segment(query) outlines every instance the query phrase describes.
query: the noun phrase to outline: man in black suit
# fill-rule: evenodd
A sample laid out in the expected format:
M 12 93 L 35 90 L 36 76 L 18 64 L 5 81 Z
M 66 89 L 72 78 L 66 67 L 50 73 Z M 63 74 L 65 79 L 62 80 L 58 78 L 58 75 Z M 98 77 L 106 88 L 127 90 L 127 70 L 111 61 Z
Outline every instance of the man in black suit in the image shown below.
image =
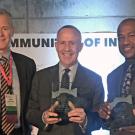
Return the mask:
M 11 39 L 14 33 L 14 30 L 12 22 L 11 14 L 7 11 L 4 9 L 0 9 L 0 68 L 0 86 L 1 92 L 0 101 L 0 134 L 3 135 L 30 135 L 31 130 L 29 125 L 26 119 L 26 115 L 28 100 L 30 92 L 32 79 L 36 70 L 36 66 L 34 61 L 26 56 L 11 51 L 10 48 Z M 8 103 L 6 103 L 6 108 L 10 107 L 14 107 L 16 111 L 4 112 L 3 109 L 5 105 L 5 100 L 12 101 L 14 101 L 12 103 L 18 102 L 14 105 L 13 106 Z M 4 85 L 4 89 L 6 89 L 6 93 L 2 91 L 3 89 L 2 78 L 4 78 L 3 80 L 5 81 Z M 5 67 L 4 66 L 6 62 L 8 64 L 7 68 L 9 73 L 8 74 Z M 4 99 L 1 94 L 4 93 L 3 95 L 6 95 Z M 10 120 L 7 118 L 11 117 L 11 119 Z M 6 116 L 3 114 L 6 113 Z M 14 119 L 16 120 L 14 122 L 13 118 Z M 5 61 L 2 60 L 5 59 Z M 16 115 L 11 115 L 14 114 Z
M 77 60 L 79 53 L 82 49 L 83 45 L 81 41 L 81 34 L 79 30 L 75 27 L 71 25 L 66 25 L 59 29 L 57 33 L 57 41 L 55 46 L 60 60 L 59 63 L 53 66 L 49 67 L 37 72 L 33 80 L 31 94 L 29 102 L 27 117 L 28 121 L 33 125 L 39 128 L 38 134 L 41 135 L 83 135 L 88 133 L 90 135 L 90 131 L 100 127 L 98 122 L 100 122 L 97 112 L 99 108 L 100 104 L 102 104 L 104 100 L 104 92 L 101 77 L 92 71 L 82 66 Z M 57 100 L 57 92 L 60 92 L 63 74 L 65 69 L 68 70 L 68 74 L 70 82 L 69 87 L 67 90 L 67 93 L 71 93 L 73 90 L 76 94 L 72 97 L 78 102 L 69 102 L 72 98 L 68 100 L 68 104 L 64 104 L 66 98 L 72 96 L 67 94 L 64 98 L 61 93 L 58 97 L 58 103 Z M 69 110 L 67 114 L 67 119 L 66 123 L 63 119 L 63 116 L 60 115 L 59 111 L 56 111 L 57 105 L 61 103 L 65 105 Z M 52 103 L 53 99 L 56 99 L 56 102 Z M 65 93 L 63 89 L 61 92 Z
M 135 101 L 135 71 L 134 67 L 135 61 L 135 19 L 133 18 L 129 18 L 124 20 L 119 24 L 117 31 L 118 40 L 120 53 L 125 57 L 125 62 L 110 73 L 107 78 L 108 90 L 108 102 L 112 102 L 117 97 L 123 97 L 124 92 L 126 95 L 126 99 L 128 100 L 127 96 L 130 95 L 132 95 L 132 100 L 133 106 L 132 113 L 133 117 L 132 119 L 134 122 L 132 123 L 135 123 L 135 108 L 134 109 Z M 105 103 L 101 108 L 99 112 L 100 112 L 100 116 L 105 119 L 109 119 L 112 114 L 111 113 L 110 107 L 112 107 L 107 103 Z M 132 127 L 124 129 L 124 131 L 121 131 L 122 128 L 117 129 L 114 133 L 114 131 L 111 131 L 111 134 L 114 135 L 118 135 L 116 134 L 123 135 L 123 134 L 130 135 L 134 135 L 135 133 L 135 126 L 133 127 Z M 127 90 L 126 93 L 123 91 L 125 89 L 123 83 L 125 83 L 125 76 L 129 66 L 130 68 L 130 65 L 134 65 L 133 66 L 131 74 L 131 79 L 126 87 Z M 126 114 L 129 110 L 126 110 L 124 113 Z M 124 123 L 119 123 L 115 125 L 122 124 Z M 128 115 L 129 119 L 131 116 Z M 128 124 L 127 122 L 126 124 Z M 134 128 L 134 132 L 133 130 Z

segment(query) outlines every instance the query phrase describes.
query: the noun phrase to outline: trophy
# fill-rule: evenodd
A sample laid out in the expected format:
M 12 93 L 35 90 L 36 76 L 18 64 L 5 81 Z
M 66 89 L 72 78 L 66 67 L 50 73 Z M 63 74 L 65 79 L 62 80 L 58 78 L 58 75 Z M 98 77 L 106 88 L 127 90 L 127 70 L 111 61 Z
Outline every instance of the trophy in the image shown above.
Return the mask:
M 87 103 L 88 102 L 84 101 L 86 100 L 80 97 L 77 97 L 77 88 L 73 89 L 69 89 L 61 88 L 57 91 L 53 91 L 52 94 L 52 107 L 51 107 L 53 112 L 55 112 L 59 115 L 57 117 L 62 119 L 63 120 L 59 123 L 57 124 L 65 124 L 69 123 L 68 112 L 72 110 L 77 107 L 81 107 L 85 108 L 85 107 Z
M 131 126 L 135 124 L 135 116 L 133 114 L 133 110 L 132 97 L 133 96 L 129 95 L 126 97 L 118 97 L 113 100 L 114 101 L 110 103 L 111 109 L 111 113 L 110 120 L 109 118 L 106 122 L 106 126 L 109 128 L 107 129 L 119 129 L 119 128 Z

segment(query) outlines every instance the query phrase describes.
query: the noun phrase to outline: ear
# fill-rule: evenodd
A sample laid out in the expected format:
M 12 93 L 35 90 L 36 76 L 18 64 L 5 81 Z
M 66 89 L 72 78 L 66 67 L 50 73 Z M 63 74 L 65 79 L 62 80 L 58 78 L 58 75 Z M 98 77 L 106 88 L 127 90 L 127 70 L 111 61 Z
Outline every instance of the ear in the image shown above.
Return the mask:
M 11 37 L 13 37 L 14 33 L 14 28 L 12 26 L 11 31 Z

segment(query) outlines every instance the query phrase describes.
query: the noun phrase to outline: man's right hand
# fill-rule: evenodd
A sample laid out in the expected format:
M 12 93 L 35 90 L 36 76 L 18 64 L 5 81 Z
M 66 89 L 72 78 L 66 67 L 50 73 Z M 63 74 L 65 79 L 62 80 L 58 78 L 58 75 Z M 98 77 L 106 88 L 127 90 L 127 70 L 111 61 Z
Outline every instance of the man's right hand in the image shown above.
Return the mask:
M 106 103 L 102 104 L 98 112 L 100 117 L 104 119 L 109 119 L 110 117 L 111 111 L 110 106 L 108 102 L 104 102 Z
M 45 111 L 42 118 L 43 118 L 44 123 L 47 124 L 53 124 L 57 123 L 61 121 L 61 118 L 59 118 L 57 113 L 50 111 L 50 109 L 46 111 Z
M 42 118 L 44 123 L 48 125 L 49 124 L 54 124 L 60 122 L 62 119 L 58 117 L 58 114 L 54 112 L 56 107 L 57 107 L 59 103 L 58 102 L 57 100 L 48 110 L 44 112 Z

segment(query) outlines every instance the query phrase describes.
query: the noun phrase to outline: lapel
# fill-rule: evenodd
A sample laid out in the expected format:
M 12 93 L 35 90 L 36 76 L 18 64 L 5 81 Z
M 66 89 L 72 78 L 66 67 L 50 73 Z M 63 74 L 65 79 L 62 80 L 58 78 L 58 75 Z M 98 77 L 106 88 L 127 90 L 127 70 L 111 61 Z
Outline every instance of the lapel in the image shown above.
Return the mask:
M 124 63 L 121 68 L 123 69 L 120 70 L 120 74 L 118 74 L 117 78 L 118 76 L 118 82 L 117 83 L 121 85 L 118 85 L 119 94 L 121 94 L 121 90 L 123 83 L 124 75 L 123 77 L 124 71 L 124 66 L 125 68 Z
M 82 72 L 83 68 L 79 63 L 77 69 L 76 73 L 75 78 L 72 85 L 72 89 L 75 88 L 79 87 L 79 85 L 82 85 L 82 81 L 85 82 L 84 79 L 85 79 L 84 75 L 84 71 L 83 70 Z
M 118 71 L 117 69 L 113 78 L 114 80 L 113 79 L 113 84 L 111 85 L 113 85 L 111 89 L 114 90 L 111 92 L 116 93 L 114 95 L 119 97 L 121 93 L 122 85 L 123 85 L 124 73 L 125 63 L 121 65 L 118 69 Z
M 49 76 L 51 77 L 50 80 L 51 86 L 53 91 L 57 91 L 59 88 L 59 64 L 57 64 L 50 69 L 50 73 Z
M 24 70 L 23 71 L 24 65 L 24 63 L 22 63 L 20 57 L 18 57 L 18 54 L 17 54 L 13 52 L 12 53 L 13 58 L 17 71 L 20 85 L 20 93 L 21 107 L 20 105 L 22 111 L 22 109 L 24 101 L 24 97 L 25 93 L 24 92 L 26 91 L 23 91 L 24 87 L 25 87 L 23 78 L 24 74 L 23 72 Z

